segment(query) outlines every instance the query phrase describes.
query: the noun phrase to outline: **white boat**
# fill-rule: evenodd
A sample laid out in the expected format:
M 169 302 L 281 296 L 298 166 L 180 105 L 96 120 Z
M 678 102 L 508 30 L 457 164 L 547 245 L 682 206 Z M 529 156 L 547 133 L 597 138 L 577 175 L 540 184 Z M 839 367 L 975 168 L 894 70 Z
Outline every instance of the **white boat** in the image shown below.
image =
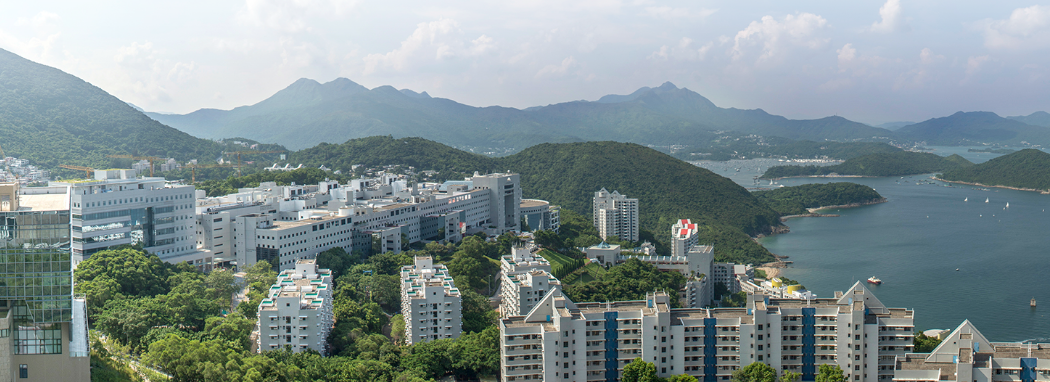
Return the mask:
M 867 279 L 867 281 L 868 283 L 876 285 L 880 285 L 882 282 L 882 281 L 874 276 L 873 276 Z
M 989 199 L 987 197 L 985 203 L 989 203 Z
M 1005 208 L 1009 208 L 1009 204 L 1007 201 Z
M 964 202 L 968 202 L 968 197 L 966 197 L 965 199 L 964 197 Z

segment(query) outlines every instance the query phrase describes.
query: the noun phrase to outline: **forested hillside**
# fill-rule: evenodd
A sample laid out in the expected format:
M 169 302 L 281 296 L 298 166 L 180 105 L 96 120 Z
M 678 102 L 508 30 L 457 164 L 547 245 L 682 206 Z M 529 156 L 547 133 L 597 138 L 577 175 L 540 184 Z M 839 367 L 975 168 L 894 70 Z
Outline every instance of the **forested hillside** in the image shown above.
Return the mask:
M 437 169 L 454 174 L 471 174 L 475 172 L 508 171 L 520 173 L 524 197 L 547 200 L 589 217 L 593 193 L 604 187 L 640 200 L 640 222 L 643 229 L 653 233 L 657 241 L 668 243 L 670 226 L 676 219 L 688 218 L 705 225 L 704 240 L 716 244 L 716 254 L 721 259 L 745 262 L 764 262 L 773 259 L 768 252 L 748 237 L 764 233 L 780 225 L 777 212 L 764 205 L 743 188 L 724 177 L 640 145 L 614 142 L 598 142 L 538 145 L 508 157 L 490 158 L 454 149 L 436 142 L 415 138 L 373 137 L 353 140 L 341 145 L 324 145 L 295 153 L 290 159 L 292 163 L 304 163 L 312 167 L 321 164 L 349 170 L 349 164 L 384 165 L 411 165 L 420 170 Z M 213 195 L 265 181 L 281 181 L 275 177 L 294 177 L 308 183 L 325 174 L 317 170 L 300 170 L 280 175 L 261 173 L 243 177 L 203 182 L 197 186 Z
M 838 182 L 822 184 L 809 184 L 780 188 L 773 190 L 752 192 L 752 194 L 782 215 L 808 214 L 808 208 L 815 208 L 819 207 L 869 203 L 881 201 L 883 197 L 870 187 L 858 184 L 846 182 Z
M 1025 149 L 1006 155 L 998 157 L 977 165 L 945 171 L 940 177 L 946 180 L 959 181 L 971 183 L 978 183 L 991 186 L 1002 186 L 1035 189 L 1040 190 L 1050 190 L 1050 153 L 1034 149 Z
M 898 176 L 938 172 L 974 165 L 969 161 L 956 154 L 946 157 L 930 153 L 900 151 L 889 153 L 877 153 L 849 159 L 840 164 L 832 166 L 777 166 L 769 168 L 762 176 L 763 179 L 772 179 L 796 176 L 807 176 L 837 174 L 842 175 L 875 176 Z
M 7 155 L 30 160 L 32 164 L 45 168 L 54 168 L 61 164 L 107 167 L 113 162 L 106 155 L 117 154 L 146 155 L 177 158 L 181 161 L 193 159 L 216 159 L 222 154 L 222 146 L 215 142 L 195 137 L 157 122 L 99 88 L 60 70 L 32 62 L 0 48 L 0 143 Z

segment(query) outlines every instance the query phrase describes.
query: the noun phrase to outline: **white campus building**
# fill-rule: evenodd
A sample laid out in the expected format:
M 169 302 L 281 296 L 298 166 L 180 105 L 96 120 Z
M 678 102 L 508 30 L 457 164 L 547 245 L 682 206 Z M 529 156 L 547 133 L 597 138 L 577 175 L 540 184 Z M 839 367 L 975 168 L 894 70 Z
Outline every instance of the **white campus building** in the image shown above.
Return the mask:
M 500 263 L 501 272 L 505 275 L 512 275 L 526 272 L 533 269 L 545 271 L 549 273 L 552 269 L 550 263 L 538 253 L 540 248 L 531 244 L 523 246 L 512 246 L 510 254 L 502 256 Z
M 197 246 L 213 254 L 216 263 L 224 265 L 235 263 L 242 269 L 264 259 L 279 269 L 291 269 L 297 260 L 313 258 L 320 252 L 336 247 L 369 254 L 376 240 L 380 252 L 392 251 L 397 252 L 410 243 L 432 241 L 452 242 L 461 240 L 464 235 L 482 232 L 493 235 L 520 230 L 521 189 L 518 174 L 501 174 L 475 175 L 462 181 L 411 186 L 397 176 L 386 174 L 377 178 L 352 180 L 347 184 L 327 181 L 312 185 L 277 186 L 273 183 L 263 183 L 258 187 L 241 189 L 236 193 L 220 197 L 207 198 L 200 194 L 196 204 Z
M 522 199 L 520 205 L 520 214 L 528 226 L 532 231 L 547 230 L 558 232 L 560 228 L 560 207 L 543 200 L 533 199 Z
M 893 361 L 903 359 L 913 348 L 913 310 L 887 307 L 859 282 L 845 293 L 837 292 L 835 297 L 808 301 L 770 298 L 760 295 L 749 295 L 745 308 L 696 308 L 670 309 L 668 295 L 661 293 L 651 294 L 639 301 L 575 303 L 563 296 L 550 292 L 527 314 L 502 318 L 500 322 L 501 381 L 616 381 L 622 377 L 623 368 L 635 358 L 654 363 L 658 375 L 665 378 L 675 374 L 689 374 L 704 382 L 729 381 L 733 372 L 754 362 L 763 362 L 780 372 L 788 371 L 802 373 L 802 381 L 812 381 L 820 364 L 837 364 L 842 368 L 847 381 L 888 382 L 894 377 Z
M 146 251 L 158 255 L 162 260 L 174 263 L 184 261 L 204 268 L 212 262 L 210 252 L 197 250 L 196 241 L 196 221 L 194 217 L 195 192 L 193 186 L 166 182 L 164 178 L 137 178 L 135 170 L 95 170 L 94 179 L 50 182 L 49 187 L 71 187 L 70 210 L 71 214 L 73 262 L 78 263 L 90 257 L 93 253 L 123 244 L 141 244 Z
M 585 249 L 587 259 L 607 267 L 623 263 L 632 258 L 652 265 L 660 271 L 676 271 L 686 277 L 686 284 L 677 294 L 684 307 L 703 307 L 712 304 L 714 281 L 713 275 L 718 265 L 726 264 L 734 266 L 730 263 L 714 263 L 713 246 L 706 246 L 694 245 L 681 255 L 662 256 L 658 255 L 643 255 L 621 251 L 620 245 L 613 245 L 603 242 Z
M 402 267 L 400 273 L 402 314 L 405 321 L 405 336 L 407 344 L 447 338 L 458 338 L 462 332 L 461 295 L 446 267 L 440 264 L 435 265 L 432 258 L 428 256 L 419 256 L 414 258 L 414 264 Z
M 323 354 L 327 354 L 327 338 L 334 325 L 332 286 L 332 276 L 329 269 L 318 269 L 315 260 L 298 260 L 294 269 L 285 270 L 279 274 L 276 282 L 269 290 L 268 296 L 259 305 L 257 319 L 259 334 L 257 341 L 257 348 L 260 352 L 288 347 L 294 352 L 311 349 Z
M 609 192 L 604 188 L 596 192 L 593 201 L 593 223 L 602 239 L 606 240 L 614 235 L 622 240 L 633 241 L 638 241 L 640 232 L 638 198 L 628 198 L 617 191 Z

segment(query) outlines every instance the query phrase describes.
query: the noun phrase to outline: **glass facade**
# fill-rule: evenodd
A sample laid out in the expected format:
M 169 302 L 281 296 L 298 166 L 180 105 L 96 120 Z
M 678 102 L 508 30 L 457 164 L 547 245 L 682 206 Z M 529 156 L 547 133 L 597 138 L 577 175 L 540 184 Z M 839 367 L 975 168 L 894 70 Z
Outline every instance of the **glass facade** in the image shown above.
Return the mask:
M 16 212 L 0 212 L 0 299 L 10 308 L 15 309 L 15 320 L 11 329 L 18 331 L 14 326 L 30 326 L 38 324 L 70 322 L 72 318 L 72 274 L 70 244 L 70 215 L 68 211 L 20 211 Z M 35 330 L 44 328 L 38 325 Z

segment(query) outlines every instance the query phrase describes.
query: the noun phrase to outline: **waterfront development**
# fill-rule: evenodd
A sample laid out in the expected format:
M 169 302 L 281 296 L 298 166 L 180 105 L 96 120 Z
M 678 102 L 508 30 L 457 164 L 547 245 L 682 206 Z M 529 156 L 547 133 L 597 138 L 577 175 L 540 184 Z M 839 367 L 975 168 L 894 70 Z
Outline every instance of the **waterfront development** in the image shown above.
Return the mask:
M 1050 301 L 1050 290 L 1035 282 L 1050 272 L 1050 266 L 1045 249 L 1045 227 L 1050 225 L 1050 212 L 1046 212 L 1048 196 L 1033 192 L 949 184 L 930 180 L 930 174 L 902 177 L 866 178 L 788 178 L 777 182 L 786 186 L 843 181 L 848 181 L 870 186 L 888 199 L 888 203 L 845 209 L 827 209 L 820 212 L 841 215 L 833 218 L 800 218 L 787 221 L 791 233 L 763 238 L 759 241 L 773 253 L 788 257 L 794 264 L 782 271 L 782 275 L 800 281 L 819 297 L 828 296 L 843 284 L 877 275 L 884 283 L 871 287 L 883 300 L 899 306 L 921 307 L 914 320 L 918 329 L 950 328 L 966 318 L 980 327 L 985 335 L 998 342 L 1050 338 L 1050 312 L 1040 307 L 1030 308 L 1029 300 Z M 967 148 L 933 148 L 938 155 L 959 154 L 974 162 L 982 162 L 1000 155 L 988 153 L 966 153 Z

